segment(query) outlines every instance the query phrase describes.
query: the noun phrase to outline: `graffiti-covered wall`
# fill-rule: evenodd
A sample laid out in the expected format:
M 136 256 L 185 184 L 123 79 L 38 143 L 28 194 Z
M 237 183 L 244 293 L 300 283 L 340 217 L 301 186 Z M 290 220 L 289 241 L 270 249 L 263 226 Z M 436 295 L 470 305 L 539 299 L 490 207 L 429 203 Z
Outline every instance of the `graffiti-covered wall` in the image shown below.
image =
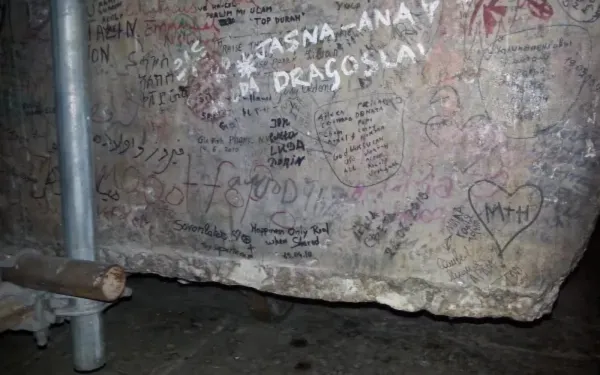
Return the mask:
M 600 88 L 599 54 L 593 43 L 599 33 L 600 3 L 590 0 L 374 0 L 370 1 L 214 0 L 89 0 L 87 30 L 95 172 L 98 253 L 102 259 L 120 262 L 133 272 L 150 272 L 182 279 L 239 284 L 286 295 L 348 301 L 377 301 L 405 311 L 425 310 L 452 316 L 504 316 L 529 321 L 549 312 L 560 285 L 581 256 L 598 212 L 598 148 L 600 141 L 596 117 Z M 53 90 L 49 11 L 46 0 L 10 1 L 0 1 L 1 79 L 0 227 L 6 253 L 27 245 L 52 251 L 61 249 L 60 194 Z

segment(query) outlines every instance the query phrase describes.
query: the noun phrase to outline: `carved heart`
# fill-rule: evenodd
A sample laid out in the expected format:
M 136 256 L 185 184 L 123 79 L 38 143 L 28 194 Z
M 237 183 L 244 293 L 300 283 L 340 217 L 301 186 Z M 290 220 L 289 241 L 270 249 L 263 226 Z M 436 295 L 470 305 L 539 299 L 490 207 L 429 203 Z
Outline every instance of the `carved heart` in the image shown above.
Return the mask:
M 540 214 L 543 202 L 543 193 L 538 186 L 531 184 L 523 184 L 511 193 L 494 182 L 487 180 L 481 180 L 474 183 L 468 190 L 468 197 L 471 208 L 486 230 L 495 242 L 500 257 L 516 237 L 533 224 Z M 491 188 L 493 192 L 483 195 L 477 193 Z

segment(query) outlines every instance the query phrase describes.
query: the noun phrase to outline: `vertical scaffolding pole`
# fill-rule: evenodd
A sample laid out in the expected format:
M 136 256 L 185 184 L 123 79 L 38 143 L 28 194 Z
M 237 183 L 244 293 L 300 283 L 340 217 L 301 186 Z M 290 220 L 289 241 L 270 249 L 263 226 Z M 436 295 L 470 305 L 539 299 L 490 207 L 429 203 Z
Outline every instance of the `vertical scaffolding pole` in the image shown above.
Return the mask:
M 64 240 L 68 257 L 83 260 L 95 260 L 93 175 L 90 113 L 88 90 L 87 59 L 87 12 L 85 0 L 51 0 L 52 39 L 57 129 L 58 135 L 62 213 Z M 105 359 L 103 329 L 101 312 L 90 315 L 75 316 L 71 318 L 74 365 L 76 371 L 90 371 L 103 367 Z M 76 307 L 82 311 L 86 310 L 87 299 L 75 299 Z

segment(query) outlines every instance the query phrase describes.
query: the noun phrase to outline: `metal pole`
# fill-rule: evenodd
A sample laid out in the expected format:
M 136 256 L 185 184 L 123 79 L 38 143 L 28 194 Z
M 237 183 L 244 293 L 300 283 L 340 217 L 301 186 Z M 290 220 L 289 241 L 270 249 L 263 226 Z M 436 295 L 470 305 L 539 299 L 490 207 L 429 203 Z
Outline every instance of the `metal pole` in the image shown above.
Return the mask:
M 60 167 L 60 176 L 64 241 L 68 256 L 74 259 L 95 260 L 94 231 L 93 176 L 90 111 L 88 94 L 87 57 L 87 37 L 86 0 L 51 0 L 51 11 L 55 95 Z M 90 315 L 71 317 L 74 365 L 76 371 L 92 371 L 105 365 L 105 355 L 102 318 L 101 312 Z M 87 300 L 75 299 L 76 308 L 85 309 Z

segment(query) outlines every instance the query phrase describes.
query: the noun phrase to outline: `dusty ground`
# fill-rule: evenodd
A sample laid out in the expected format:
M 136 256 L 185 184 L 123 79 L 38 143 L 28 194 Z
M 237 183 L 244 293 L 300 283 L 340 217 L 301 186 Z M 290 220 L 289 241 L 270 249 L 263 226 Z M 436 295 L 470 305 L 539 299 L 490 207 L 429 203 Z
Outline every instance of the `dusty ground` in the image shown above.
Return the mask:
M 582 264 L 564 288 L 553 316 L 536 324 L 510 324 L 506 322 L 452 321 L 421 315 L 398 314 L 375 306 L 331 305 L 298 303 L 282 323 L 262 323 L 251 316 L 244 296 L 235 290 L 210 286 L 183 286 L 174 282 L 150 278 L 132 278 L 130 284 L 134 289 L 134 297 L 109 310 L 105 318 L 107 342 L 108 365 L 96 374 L 103 375 L 129 374 L 134 375 L 210 375 L 251 374 L 272 375 L 295 374 L 403 374 L 428 375 L 439 374 L 518 375 L 535 374 L 600 375 L 600 261 L 600 241 L 595 241 Z M 0 375 L 72 374 L 69 325 L 53 328 L 51 344 L 44 350 L 37 349 L 30 334 L 8 333 L 0 337 Z

